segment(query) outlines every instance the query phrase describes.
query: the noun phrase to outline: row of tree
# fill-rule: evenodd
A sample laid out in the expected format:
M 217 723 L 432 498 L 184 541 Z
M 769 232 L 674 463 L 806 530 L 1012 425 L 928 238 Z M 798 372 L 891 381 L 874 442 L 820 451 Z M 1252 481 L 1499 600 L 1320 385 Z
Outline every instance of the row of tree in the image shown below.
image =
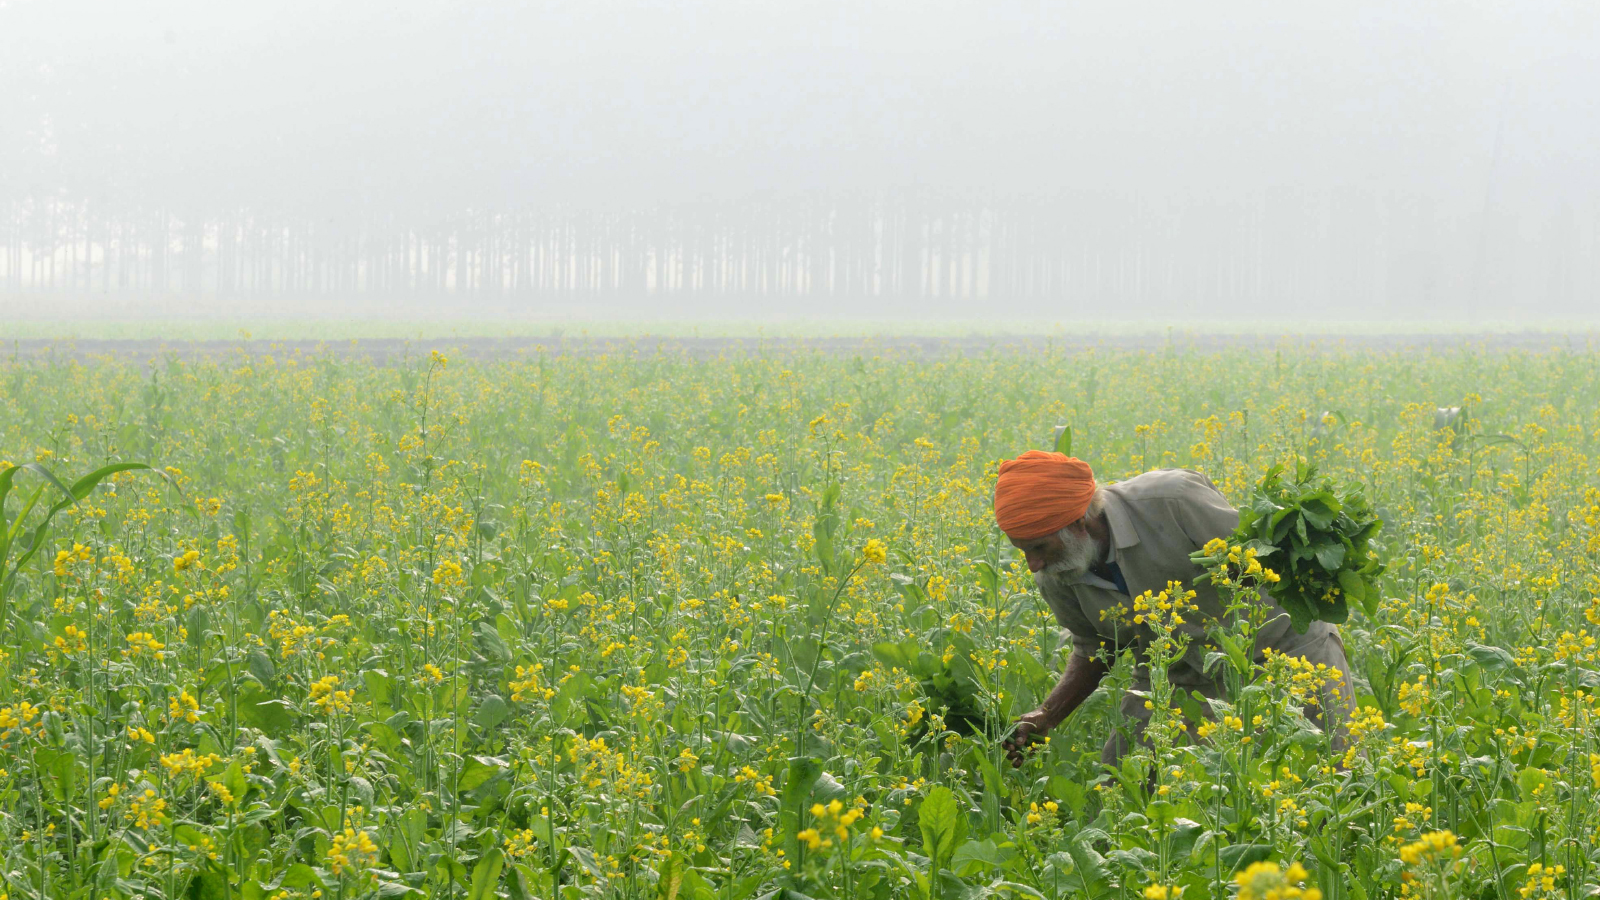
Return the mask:
M 1457 216 L 1424 198 L 1356 190 L 1309 192 L 1287 189 L 1225 199 L 1162 199 L 1096 190 L 1029 199 L 961 198 L 914 192 L 688 204 L 635 210 L 474 210 L 417 222 L 392 215 L 333 217 L 246 210 L 201 214 L 169 208 L 43 197 L 0 205 L 0 290 L 76 293 L 120 292 L 216 295 L 449 295 L 493 297 L 722 296 L 784 298 L 1075 301 L 1081 308 L 1122 303 L 1203 314 L 1216 303 L 1327 303 L 1379 309 L 1398 304 L 1522 303 L 1526 308 L 1582 308 L 1600 298 L 1600 207 L 1565 204 L 1536 218 L 1493 208 Z

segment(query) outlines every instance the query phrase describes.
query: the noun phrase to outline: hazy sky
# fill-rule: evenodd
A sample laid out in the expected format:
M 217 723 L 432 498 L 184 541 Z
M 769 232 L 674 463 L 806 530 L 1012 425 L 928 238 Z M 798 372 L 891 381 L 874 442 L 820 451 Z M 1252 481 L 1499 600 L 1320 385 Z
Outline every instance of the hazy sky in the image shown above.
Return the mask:
M 0 190 L 149 195 L 203 203 L 426 206 L 647 203 L 678 198 L 916 185 L 1027 193 L 1080 185 L 1210 194 L 1277 184 L 1394 186 L 1481 205 L 1497 129 L 1504 127 L 1496 190 L 1532 198 L 1594 193 L 1600 128 L 1600 2 L 1210 2 L 952 2 L 916 0 L 453 3 L 406 0 L 0 0 L 0 169 Z

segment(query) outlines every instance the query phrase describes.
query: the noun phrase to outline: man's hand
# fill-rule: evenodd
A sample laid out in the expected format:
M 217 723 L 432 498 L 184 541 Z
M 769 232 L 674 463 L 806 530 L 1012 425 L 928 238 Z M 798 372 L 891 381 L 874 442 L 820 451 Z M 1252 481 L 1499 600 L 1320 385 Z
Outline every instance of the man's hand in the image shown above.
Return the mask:
M 1011 733 L 1002 743 L 1013 766 L 1019 768 L 1027 754 L 1030 742 L 1041 738 L 1067 718 L 1096 688 L 1109 669 L 1103 661 L 1097 658 L 1075 654 L 1070 659 L 1066 668 L 1054 689 L 1039 708 L 1022 716 Z
M 1043 738 L 1056 724 L 1047 712 L 1041 708 L 1020 717 L 1010 736 L 1002 744 L 1013 767 L 1020 767 L 1029 752 L 1029 746 L 1033 741 Z

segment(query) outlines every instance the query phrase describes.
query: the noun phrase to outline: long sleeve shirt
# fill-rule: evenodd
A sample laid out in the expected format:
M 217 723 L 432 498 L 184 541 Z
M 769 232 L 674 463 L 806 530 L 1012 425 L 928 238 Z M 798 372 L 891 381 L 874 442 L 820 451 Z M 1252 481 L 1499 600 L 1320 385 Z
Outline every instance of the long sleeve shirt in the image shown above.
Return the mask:
M 1142 662 L 1151 634 L 1146 626 L 1133 624 L 1133 599 L 1147 591 L 1160 593 L 1173 581 L 1194 592 L 1198 614 L 1186 614 L 1180 629 L 1191 638 L 1184 656 L 1168 670 L 1173 685 L 1218 697 L 1223 689 L 1215 674 L 1204 673 L 1207 623 L 1223 618 L 1224 604 L 1216 588 L 1189 557 L 1213 538 L 1227 538 L 1238 525 L 1238 513 L 1205 475 L 1188 469 L 1155 470 L 1103 488 L 1110 544 L 1108 561 L 1119 567 L 1128 591 L 1092 573 L 1045 598 L 1059 624 L 1071 633 L 1074 657 L 1090 657 L 1106 649 L 1115 653 L 1132 647 L 1141 663 L 1136 674 L 1136 687 L 1148 686 L 1148 671 Z M 1304 636 L 1293 631 L 1287 612 L 1265 597 L 1266 615 L 1254 649 L 1259 662 L 1266 648 L 1297 655 L 1322 643 L 1337 626 L 1315 621 Z

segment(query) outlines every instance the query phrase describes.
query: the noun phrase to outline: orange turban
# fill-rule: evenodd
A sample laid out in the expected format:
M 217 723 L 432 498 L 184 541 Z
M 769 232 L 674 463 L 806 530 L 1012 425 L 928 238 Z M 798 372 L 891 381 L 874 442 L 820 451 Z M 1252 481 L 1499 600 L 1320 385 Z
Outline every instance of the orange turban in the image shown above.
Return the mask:
M 1052 534 L 1081 518 L 1086 513 L 1096 485 L 1091 467 L 1081 460 L 1056 452 L 1029 450 L 1017 458 L 1001 462 L 995 490 L 994 507 L 996 520 L 1000 528 L 1010 537 L 1021 540 L 1031 540 Z

